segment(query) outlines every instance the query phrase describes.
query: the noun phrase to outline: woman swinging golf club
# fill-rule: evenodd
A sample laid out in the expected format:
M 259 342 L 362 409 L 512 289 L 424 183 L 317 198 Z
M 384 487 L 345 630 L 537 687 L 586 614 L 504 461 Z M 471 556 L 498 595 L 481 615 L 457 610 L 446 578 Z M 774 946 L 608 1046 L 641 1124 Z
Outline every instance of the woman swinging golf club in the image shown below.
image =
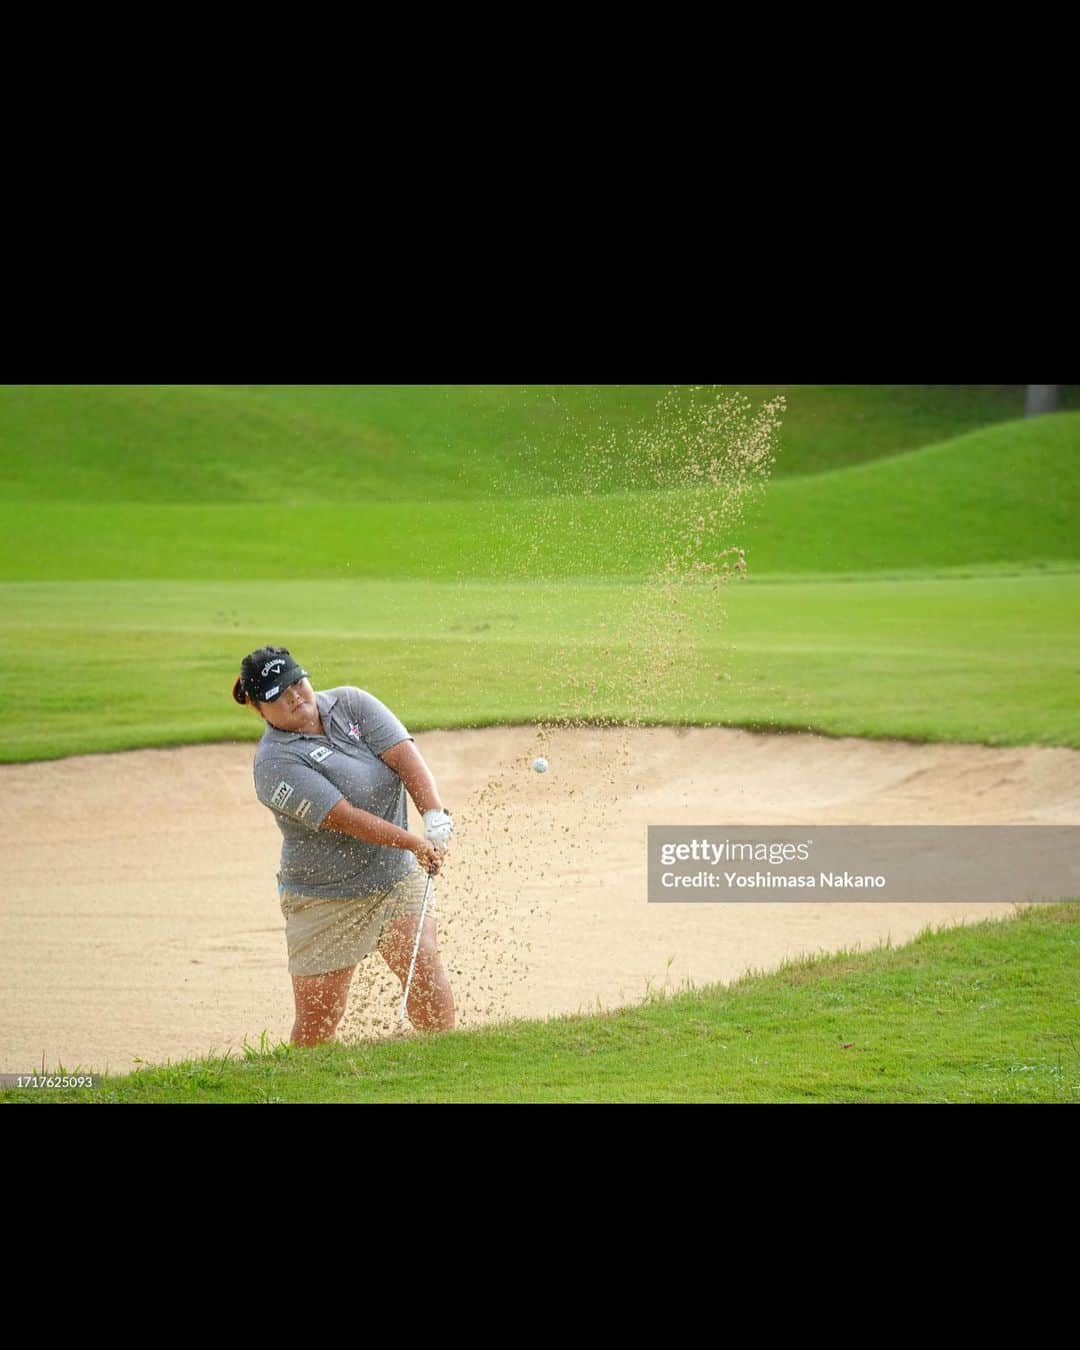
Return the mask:
M 444 810 L 435 781 L 403 723 L 372 694 L 352 685 L 314 692 L 306 672 L 284 647 L 266 646 L 247 655 L 232 689 L 235 702 L 249 706 L 267 723 L 254 757 L 255 790 L 260 801 L 271 810 L 283 837 L 278 886 L 296 1007 L 292 1043 L 308 1046 L 332 1039 L 344 1014 L 351 980 L 360 958 L 377 948 L 403 986 L 409 1019 L 418 1030 L 444 1030 L 454 1026 L 453 994 L 438 953 L 431 878 L 438 872 L 454 831 L 450 815 Z M 408 832 L 406 789 L 424 818 L 425 838 Z

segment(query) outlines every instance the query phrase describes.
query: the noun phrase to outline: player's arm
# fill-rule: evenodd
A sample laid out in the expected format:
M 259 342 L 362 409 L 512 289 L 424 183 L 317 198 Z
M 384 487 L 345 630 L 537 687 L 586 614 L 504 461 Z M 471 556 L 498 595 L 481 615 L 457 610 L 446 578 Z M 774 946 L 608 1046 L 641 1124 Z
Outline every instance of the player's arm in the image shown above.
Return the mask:
M 324 829 L 349 835 L 363 842 L 408 850 L 416 855 L 422 866 L 431 873 L 434 850 L 428 841 L 401 828 L 377 815 L 353 806 L 336 786 L 312 767 L 287 756 L 280 758 L 268 757 L 256 763 L 255 774 L 256 792 L 261 802 L 277 814 L 313 831 Z
M 367 843 L 406 850 L 414 853 L 421 865 L 432 874 L 438 871 L 440 858 L 437 851 L 430 842 L 374 814 L 354 806 L 343 797 L 323 819 L 320 829 L 341 833 Z
M 382 759 L 399 777 L 424 819 L 426 839 L 445 852 L 455 831 L 450 814 L 444 809 L 435 781 L 403 723 L 389 708 L 370 692 L 350 687 L 347 693 L 355 710 L 362 737 L 370 749 Z
M 342 797 L 323 819 L 320 828 L 346 834 L 363 842 L 414 851 L 421 841 L 419 837 L 374 814 L 354 806 Z
M 454 825 L 449 812 L 444 809 L 436 783 L 421 754 L 410 738 L 399 742 L 381 753 L 380 758 L 398 774 L 424 819 L 426 839 L 444 851 L 448 850 L 454 833 Z
M 381 754 L 380 758 L 400 777 L 418 810 L 423 814 L 433 810 L 440 811 L 444 809 L 440 795 L 434 779 L 421 754 L 412 740 L 403 740 Z

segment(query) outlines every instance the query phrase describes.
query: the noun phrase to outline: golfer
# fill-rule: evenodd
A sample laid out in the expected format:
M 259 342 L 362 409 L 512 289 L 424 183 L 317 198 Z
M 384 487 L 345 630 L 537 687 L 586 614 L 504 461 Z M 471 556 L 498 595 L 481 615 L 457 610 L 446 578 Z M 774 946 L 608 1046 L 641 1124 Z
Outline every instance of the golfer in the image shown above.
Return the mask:
M 410 734 L 392 711 L 370 693 L 351 685 L 315 692 L 305 671 L 284 647 L 267 645 L 246 656 L 232 690 L 235 702 L 251 707 L 266 724 L 253 761 L 257 797 L 272 812 L 283 837 L 278 883 L 296 1010 L 291 1042 L 308 1046 L 332 1039 L 344 1014 L 351 980 L 359 960 L 376 947 L 405 988 L 428 878 L 438 872 L 454 831 L 450 815 L 444 809 L 434 780 Z M 438 953 L 432 885 L 409 995 L 407 1014 L 417 1030 L 444 1030 L 455 1025 L 452 992 Z M 408 832 L 406 789 L 424 818 L 425 837 Z

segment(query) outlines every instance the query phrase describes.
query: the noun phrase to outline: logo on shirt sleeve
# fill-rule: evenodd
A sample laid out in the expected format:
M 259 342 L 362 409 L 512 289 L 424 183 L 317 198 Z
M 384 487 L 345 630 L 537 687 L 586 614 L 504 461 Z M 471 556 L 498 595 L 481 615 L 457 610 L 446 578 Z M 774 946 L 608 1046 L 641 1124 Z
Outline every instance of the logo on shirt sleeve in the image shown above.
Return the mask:
M 294 791 L 294 787 L 283 779 L 277 786 L 269 801 L 272 808 L 284 808 Z
M 298 819 L 304 818 L 310 810 L 312 803 L 310 799 L 302 799 L 296 810 L 295 814 Z
M 334 753 L 332 748 L 322 746 L 316 748 L 310 752 L 309 757 L 316 762 L 321 762 Z

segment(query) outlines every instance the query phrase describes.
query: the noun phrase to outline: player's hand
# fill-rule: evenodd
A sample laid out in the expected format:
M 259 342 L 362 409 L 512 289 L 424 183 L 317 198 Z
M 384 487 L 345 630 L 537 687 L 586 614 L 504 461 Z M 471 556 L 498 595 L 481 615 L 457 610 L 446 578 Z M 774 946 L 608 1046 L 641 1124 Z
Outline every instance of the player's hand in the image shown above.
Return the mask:
M 441 850 L 428 840 L 417 838 L 413 851 L 424 871 L 433 876 L 439 872 L 445 852 Z
M 424 813 L 425 838 L 443 852 L 448 850 L 454 831 L 454 826 L 451 816 L 446 810 L 430 810 Z

